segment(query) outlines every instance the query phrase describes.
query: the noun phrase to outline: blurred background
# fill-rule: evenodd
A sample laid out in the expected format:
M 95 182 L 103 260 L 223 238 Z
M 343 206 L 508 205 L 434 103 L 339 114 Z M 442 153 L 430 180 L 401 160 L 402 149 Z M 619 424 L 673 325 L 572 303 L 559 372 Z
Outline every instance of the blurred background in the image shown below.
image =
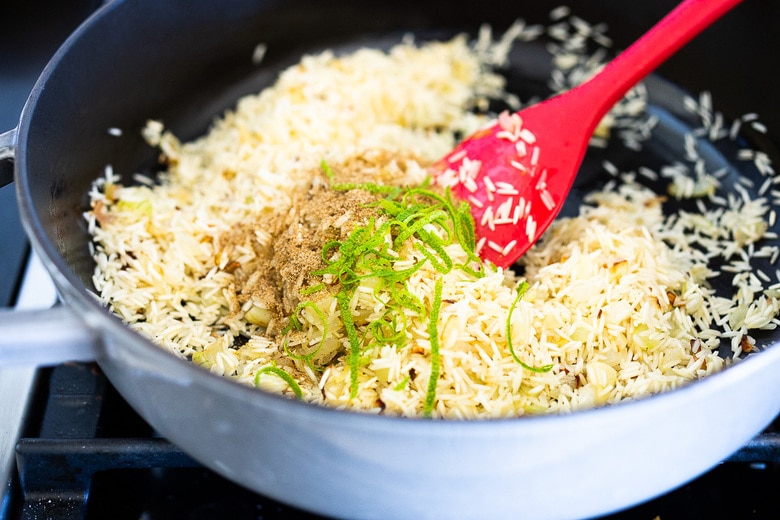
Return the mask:
M 26 0 L 4 3 L 0 17 L 0 132 L 9 131 L 17 125 L 23 106 L 38 76 L 58 47 L 77 26 L 102 3 L 97 0 Z M 14 184 L 0 188 L 0 306 L 7 306 L 13 303 L 14 295 L 18 288 L 19 278 L 28 250 L 27 244 L 20 222 L 14 194 Z M 2 168 L 9 168 L 10 164 L 4 164 Z

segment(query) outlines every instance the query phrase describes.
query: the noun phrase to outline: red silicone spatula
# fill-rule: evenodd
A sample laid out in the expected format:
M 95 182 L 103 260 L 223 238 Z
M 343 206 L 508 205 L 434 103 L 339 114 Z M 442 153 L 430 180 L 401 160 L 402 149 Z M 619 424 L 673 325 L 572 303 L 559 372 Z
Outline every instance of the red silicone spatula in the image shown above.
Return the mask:
M 590 80 L 567 92 L 513 114 L 504 113 L 495 122 L 466 139 L 431 168 L 437 184 L 451 187 L 454 194 L 469 202 L 476 225 L 477 247 L 481 257 L 501 267 L 507 267 L 516 261 L 546 230 L 560 210 L 577 173 L 594 130 L 603 117 L 626 92 L 687 42 L 742 0 L 685 0 L 638 40 L 608 64 Z

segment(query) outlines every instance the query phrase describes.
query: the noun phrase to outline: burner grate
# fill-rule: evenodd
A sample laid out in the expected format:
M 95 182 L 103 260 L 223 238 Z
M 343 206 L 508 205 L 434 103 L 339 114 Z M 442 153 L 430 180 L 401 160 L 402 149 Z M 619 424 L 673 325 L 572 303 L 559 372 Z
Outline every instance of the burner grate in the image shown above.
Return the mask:
M 198 467 L 197 463 L 166 440 L 152 437 L 126 438 L 101 436 L 105 430 L 111 432 L 111 426 L 100 422 L 111 415 L 103 413 L 104 406 L 115 404 L 113 389 L 95 366 L 82 364 L 66 364 L 47 371 L 49 376 L 42 378 L 41 391 L 45 396 L 40 425 L 34 435 L 21 438 L 16 447 L 17 466 L 23 501 L 21 518 L 85 519 L 90 492 L 95 474 L 107 470 L 165 467 L 169 468 Z M 131 434 L 139 429 L 133 424 L 126 424 Z

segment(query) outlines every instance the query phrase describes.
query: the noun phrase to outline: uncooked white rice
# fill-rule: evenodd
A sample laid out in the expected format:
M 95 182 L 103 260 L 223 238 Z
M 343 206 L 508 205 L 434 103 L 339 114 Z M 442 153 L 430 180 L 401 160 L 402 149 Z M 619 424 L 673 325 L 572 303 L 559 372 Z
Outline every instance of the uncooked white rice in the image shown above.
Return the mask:
M 685 139 L 686 163 L 674 163 L 656 171 L 641 166 L 639 177 L 668 180 L 673 197 L 700 199 L 697 210 L 664 217 L 661 197 L 636 183 L 636 176 L 605 160 L 603 170 L 614 178 L 603 191 L 591 194 L 577 217 L 558 220 L 521 260 L 522 275 L 483 264 L 481 278 L 457 268 L 443 275 L 428 261 L 407 282 L 408 290 L 423 302 L 432 302 L 441 279 L 441 302 L 433 340 L 428 316 L 407 309 L 403 345 L 385 344 L 361 352 L 357 392 L 351 388 L 351 367 L 344 354 L 321 368 L 295 359 L 280 364 L 301 388 L 303 400 L 330 406 L 416 417 L 424 415 L 436 343 L 440 365 L 431 416 L 464 419 L 567 412 L 667 391 L 717 371 L 756 346 L 750 330 L 776 328 L 780 285 L 763 271 L 753 273 L 750 256 L 777 259 L 778 248 L 761 244 L 776 214 L 768 199 L 752 197 L 737 183 L 738 194 L 716 195 L 719 173 L 706 171 L 693 133 Z M 109 166 L 90 194 L 93 207 L 86 215 L 94 239 L 95 287 L 102 301 L 132 328 L 177 355 L 195 361 L 215 373 L 273 392 L 293 394 L 289 381 L 264 368 L 277 366 L 284 347 L 280 336 L 270 337 L 251 317 L 263 311 L 258 302 L 235 303 L 236 273 L 256 259 L 256 245 L 268 246 L 269 231 L 260 225 L 243 243 L 228 244 L 224 238 L 237 226 L 291 211 L 294 194 L 308 188 L 323 162 L 337 166 L 357 156 L 382 153 L 417 158 L 402 169 L 392 160 L 378 168 L 401 184 L 419 184 L 425 176 L 425 166 L 451 150 L 458 134 L 468 134 L 486 121 L 472 112 L 494 98 L 517 103 L 493 68 L 504 63 L 513 40 L 530 41 L 545 30 L 519 21 L 496 43 L 486 27 L 472 46 L 462 36 L 443 43 L 416 44 L 408 38 L 387 52 L 365 48 L 340 57 L 330 52 L 306 56 L 263 92 L 240 100 L 203 138 L 183 144 L 154 120 L 144 130 L 146 139 L 160 150 L 170 166 L 157 182 L 136 175 L 137 185 L 125 185 Z M 603 26 L 591 26 L 561 7 L 550 13 L 554 24 L 546 28 L 555 69 L 552 87 L 561 91 L 588 77 L 601 65 L 605 53 L 585 54 L 586 40 L 609 46 Z M 617 106 L 596 134 L 599 141 L 619 138 L 628 149 L 641 149 L 658 121 L 643 114 L 647 93 L 640 85 Z M 763 132 L 755 115 L 745 115 L 726 131 L 708 93 L 683 100 L 710 140 L 737 139 L 743 122 Z M 362 317 L 361 331 L 387 311 L 385 298 L 367 285 L 359 288 L 349 303 L 354 315 Z M 305 308 L 299 313 L 304 332 L 289 349 L 323 342 L 323 322 L 315 312 Z M 724 297 L 710 287 L 716 261 L 733 277 L 734 294 Z M 744 149 L 738 159 L 755 162 L 762 174 L 772 179 L 774 171 L 767 155 Z M 330 344 L 349 351 L 349 339 L 342 326 L 329 329 Z M 398 270 L 425 258 L 412 247 L 393 267 Z M 316 302 L 331 320 L 338 312 L 336 299 L 325 297 Z M 469 261 L 457 242 L 446 249 L 454 261 Z M 732 359 L 717 355 L 723 337 L 731 343 Z M 518 288 L 528 288 L 518 301 Z

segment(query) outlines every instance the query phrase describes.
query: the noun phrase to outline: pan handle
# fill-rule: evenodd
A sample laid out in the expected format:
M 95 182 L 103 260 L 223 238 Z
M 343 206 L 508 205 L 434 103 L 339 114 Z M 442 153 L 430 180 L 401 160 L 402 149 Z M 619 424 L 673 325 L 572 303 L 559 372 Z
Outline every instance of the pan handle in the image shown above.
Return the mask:
M 0 367 L 8 365 L 25 365 L 42 366 L 62 363 L 68 361 L 92 361 L 96 360 L 98 340 L 95 333 L 73 312 L 64 306 L 59 305 L 48 309 L 22 310 L 0 309 Z M 0 189 L 13 181 L 13 161 L 15 157 L 16 128 L 0 134 Z
M 16 128 L 13 129 L 0 134 L 0 188 L 12 182 L 13 180 L 13 172 L 12 161 L 15 156 L 15 150 Z
M 25 310 L 0 310 L 0 366 L 23 364 L 41 366 L 59 364 L 68 361 L 92 361 L 96 360 L 98 340 L 97 335 L 72 311 L 61 304 L 49 309 Z

